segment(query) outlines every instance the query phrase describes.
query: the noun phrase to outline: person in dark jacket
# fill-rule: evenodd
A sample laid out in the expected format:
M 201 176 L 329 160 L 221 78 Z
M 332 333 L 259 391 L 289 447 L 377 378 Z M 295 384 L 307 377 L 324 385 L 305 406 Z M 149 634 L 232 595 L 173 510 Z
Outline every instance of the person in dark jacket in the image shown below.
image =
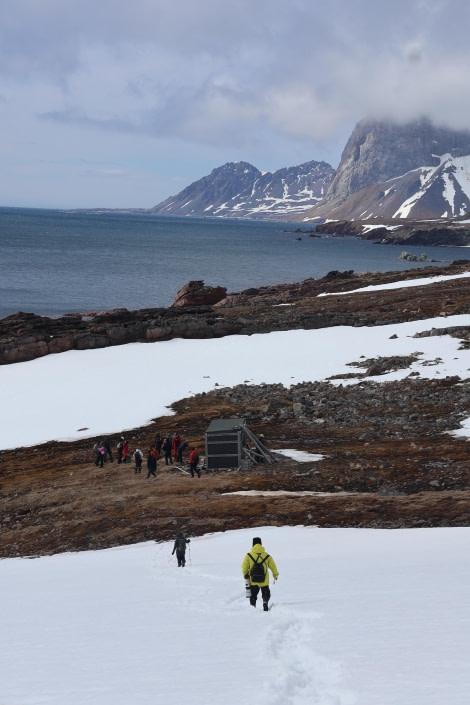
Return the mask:
M 112 453 L 111 444 L 108 438 L 104 438 L 104 444 L 106 451 L 105 461 L 113 462 L 113 457 Z
M 186 544 L 190 543 L 190 539 L 185 538 L 182 532 L 178 532 L 174 545 L 173 550 L 171 555 L 174 555 L 176 551 L 176 556 L 178 563 L 178 567 L 184 567 L 186 560 L 185 561 Z
M 157 452 L 154 446 L 151 446 L 148 452 L 147 461 L 147 470 L 148 468 L 147 480 L 151 475 L 156 478 L 157 464 Z
M 155 447 L 160 455 L 161 455 L 161 453 L 163 441 L 161 437 L 160 433 L 157 433 L 155 439 Z
M 138 474 L 141 472 L 142 465 L 143 453 L 139 448 L 137 448 L 134 453 L 133 455 L 135 463 L 135 473 Z
M 177 458 L 178 462 L 182 463 L 183 461 L 183 452 L 187 449 L 188 445 L 189 445 L 187 441 L 184 441 L 179 444 L 177 452 Z
M 123 443 L 125 439 L 121 435 L 121 437 L 117 445 L 118 460 L 117 458 L 118 465 L 122 463 L 123 455 Z
M 106 450 L 103 441 L 99 441 L 95 446 L 95 463 L 98 467 L 103 468 L 104 460 L 106 454 Z
M 168 436 L 164 441 L 162 446 L 163 454 L 165 459 L 165 463 L 166 465 L 171 464 L 173 464 L 172 453 L 172 445 L 170 436 Z

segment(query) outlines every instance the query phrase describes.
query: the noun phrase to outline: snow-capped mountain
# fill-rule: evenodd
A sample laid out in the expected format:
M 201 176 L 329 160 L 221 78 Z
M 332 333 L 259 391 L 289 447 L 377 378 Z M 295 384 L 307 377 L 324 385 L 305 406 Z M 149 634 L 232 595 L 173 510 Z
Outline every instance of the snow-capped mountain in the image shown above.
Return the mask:
M 425 166 L 414 169 L 400 176 L 368 186 L 351 195 L 342 202 L 327 200 L 305 215 L 306 219 L 324 217 L 331 219 L 360 220 L 375 218 L 449 218 L 462 216 L 470 212 L 470 156 L 454 157 L 449 154 L 439 156 L 439 163 L 436 167 Z
M 470 209 L 470 149 L 470 131 L 457 131 L 435 126 L 428 120 L 423 119 L 405 124 L 364 120 L 356 125 L 345 147 L 335 176 L 323 201 L 306 214 L 306 219 L 326 218 L 347 220 L 377 218 L 429 218 L 452 217 L 466 214 Z
M 247 162 L 229 163 L 215 169 L 208 175 L 193 183 L 178 194 L 150 209 L 151 213 L 162 215 L 183 215 L 197 217 L 213 216 L 231 218 L 282 218 L 286 220 L 311 208 L 323 198 L 335 174 L 335 170 L 325 162 L 311 161 L 300 165 L 284 168 L 274 172 L 262 172 Z
M 181 216 L 302 220 L 336 219 L 347 220 L 378 218 L 425 218 L 458 217 L 470 212 L 470 131 L 458 131 L 434 126 L 427 118 L 400 125 L 386 121 L 363 120 L 356 125 L 345 147 L 337 171 L 324 162 L 313 161 L 265 174 L 247 162 L 227 163 L 150 210 L 154 214 Z

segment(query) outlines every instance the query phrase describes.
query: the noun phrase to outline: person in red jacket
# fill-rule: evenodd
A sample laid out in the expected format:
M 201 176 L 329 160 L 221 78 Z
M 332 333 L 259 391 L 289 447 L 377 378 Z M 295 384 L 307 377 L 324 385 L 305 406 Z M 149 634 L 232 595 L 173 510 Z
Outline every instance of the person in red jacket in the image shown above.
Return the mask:
M 178 433 L 175 433 L 172 439 L 172 444 L 173 456 L 176 461 L 178 457 L 178 449 L 181 442 L 181 439 Z
M 199 458 L 199 454 L 197 453 L 197 449 L 193 447 L 190 452 L 189 459 L 191 476 L 194 477 L 194 476 L 195 471 L 200 479 L 200 471 L 198 468 Z
M 123 440 L 125 441 L 122 441 L 122 461 L 123 463 L 127 463 L 129 455 L 129 445 L 127 440 Z

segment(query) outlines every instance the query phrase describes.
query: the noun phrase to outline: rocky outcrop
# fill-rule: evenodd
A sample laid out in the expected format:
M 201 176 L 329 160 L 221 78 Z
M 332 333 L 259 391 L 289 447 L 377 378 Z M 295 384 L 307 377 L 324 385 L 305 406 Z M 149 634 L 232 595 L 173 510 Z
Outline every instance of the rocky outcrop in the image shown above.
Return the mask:
M 225 298 L 227 293 L 227 288 L 219 286 L 217 287 L 205 286 L 202 280 L 191 281 L 178 291 L 172 306 L 177 307 L 200 306 L 217 304 Z
M 466 219 L 448 221 L 444 220 L 437 224 L 429 221 L 409 220 L 402 220 L 392 221 L 388 219 L 374 219 L 368 220 L 340 220 L 323 223 L 316 225 L 316 232 L 336 236 L 352 236 L 382 244 L 425 246 L 447 246 L 464 247 L 470 245 L 470 226 Z

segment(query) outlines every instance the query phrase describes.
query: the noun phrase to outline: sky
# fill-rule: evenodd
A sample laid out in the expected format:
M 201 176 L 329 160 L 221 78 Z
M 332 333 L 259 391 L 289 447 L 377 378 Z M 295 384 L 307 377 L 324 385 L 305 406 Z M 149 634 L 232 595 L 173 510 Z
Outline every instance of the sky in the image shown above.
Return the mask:
M 101 0 L 18 0 L 0 3 L 0 206 L 70 208 L 150 208 L 228 161 L 246 161 L 266 172 L 312 160 L 329 162 L 335 169 L 354 124 L 367 116 L 405 121 L 426 115 L 436 122 L 458 129 L 469 128 L 470 88 L 468 31 L 470 6 L 466 0 L 397 0 L 393 3 L 378 3 L 374 0 L 331 0 L 324 4 L 306 0 L 260 0 L 256 1 L 178 0 Z
M 43 357 L 27 362 L 0 366 L 0 387 L 8 405 L 0 406 L 0 450 L 34 445 L 51 440 L 74 440 L 101 435 L 116 439 L 123 433 L 129 436 L 132 453 L 139 441 L 138 435 L 126 431 L 146 425 L 154 418 L 171 414 L 170 405 L 178 400 L 217 388 L 232 387 L 238 384 L 282 384 L 286 387 L 303 382 L 325 381 L 331 376 L 351 373 L 349 363 L 376 357 L 415 355 L 418 359 L 410 367 L 368 379 L 381 382 L 405 379 L 411 372 L 417 372 L 420 378 L 439 379 L 455 375 L 467 380 L 470 367 L 470 351 L 460 349 L 460 340 L 448 335 L 430 336 L 417 339 L 412 336 L 422 331 L 470 324 L 470 313 L 373 327 L 338 326 L 324 329 L 283 331 L 245 336 L 239 335 L 207 340 L 176 339 L 152 343 L 135 343 L 95 350 L 75 350 Z M 94 403 L 90 390 L 101 388 L 104 380 L 109 380 L 110 369 L 113 379 L 132 379 L 132 386 L 124 396 L 120 384 L 108 384 L 99 404 Z M 465 438 L 470 436 L 470 419 L 462 418 L 462 427 L 454 432 Z M 353 384 L 353 379 L 336 379 L 333 384 Z M 136 393 L 139 399 L 139 404 L 128 403 Z M 176 428 L 164 428 L 160 433 L 175 432 Z M 425 286 L 422 279 L 417 279 L 414 286 Z M 431 277 L 428 282 L 451 277 Z M 383 286 L 398 288 L 401 282 Z M 155 375 L 155 370 L 165 370 L 165 374 Z
M 246 701 L 255 705 L 467 705 L 469 688 L 470 565 L 468 555 L 470 528 L 405 529 L 395 530 L 257 526 L 191 538 L 185 567 L 179 569 L 172 552 L 173 542 L 148 542 L 105 550 L 63 554 L 35 559 L 5 559 L 0 561 L 1 600 L 0 605 L 0 703 L 55 705 L 236 705 Z M 279 569 L 279 579 L 271 582 L 271 609 L 264 613 L 259 600 L 254 610 L 246 598 L 240 563 L 258 535 Z M 232 498 L 238 504 L 245 499 L 239 496 Z M 181 476 L 182 484 L 192 479 Z

